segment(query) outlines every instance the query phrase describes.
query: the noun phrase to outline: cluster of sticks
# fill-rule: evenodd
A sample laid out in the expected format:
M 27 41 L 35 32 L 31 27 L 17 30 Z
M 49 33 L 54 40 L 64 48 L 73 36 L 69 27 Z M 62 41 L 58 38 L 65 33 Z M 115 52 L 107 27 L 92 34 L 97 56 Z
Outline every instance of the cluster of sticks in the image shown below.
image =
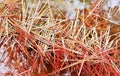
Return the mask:
M 119 24 L 112 23 L 107 17 L 106 11 L 102 9 L 102 7 L 106 2 L 106 0 L 100 0 L 102 1 L 94 0 L 93 3 L 89 6 L 91 7 L 83 10 L 77 10 L 76 13 L 76 18 L 72 20 L 68 19 L 64 14 L 66 13 L 58 8 L 52 0 L 48 0 L 44 1 L 40 0 L 36 1 L 36 0 L 31 4 L 27 0 L 23 0 L 15 3 L 16 2 L 13 3 L 17 6 L 10 10 L 9 11 L 10 5 L 9 3 L 9 7 L 4 8 L 4 12 L 1 13 L 0 32 L 1 30 L 0 37 L 0 47 L 4 49 L 2 56 L 0 61 L 6 65 L 6 67 L 9 67 L 8 72 L 2 75 L 8 76 L 8 75 L 12 76 L 16 75 L 17 76 L 21 75 L 24 76 L 54 76 L 58 75 L 63 76 L 69 75 L 67 76 L 109 76 L 107 75 L 114 76 L 119 76 L 120 74 L 120 38 L 118 35 L 120 31 L 120 27 Z M 54 14 L 53 8 L 54 10 L 55 8 L 60 15 L 60 16 Z M 116 27 L 117 31 L 112 31 L 113 27 Z M 19 11 L 20 12 L 15 12 L 15 11 Z M 32 7 L 29 6 L 32 5 Z

